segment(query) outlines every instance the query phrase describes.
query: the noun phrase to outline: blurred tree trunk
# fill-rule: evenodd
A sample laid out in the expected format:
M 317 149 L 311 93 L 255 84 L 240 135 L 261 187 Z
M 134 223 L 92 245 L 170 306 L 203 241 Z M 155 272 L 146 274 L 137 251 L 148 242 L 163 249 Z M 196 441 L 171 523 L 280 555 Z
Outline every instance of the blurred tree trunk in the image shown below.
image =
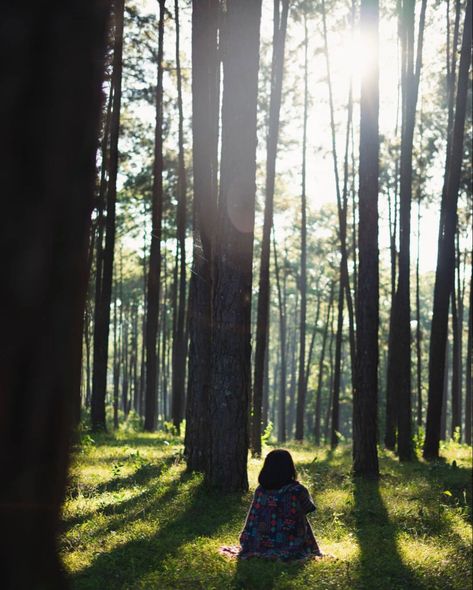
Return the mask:
M 306 162 L 307 140 L 308 96 L 308 39 L 307 16 L 304 11 L 304 102 L 303 125 L 302 164 L 301 211 L 301 238 L 300 271 L 299 286 L 301 295 L 300 314 L 299 349 L 299 361 L 297 399 L 295 440 L 302 441 L 304 437 L 304 422 L 306 391 L 305 366 L 306 313 L 307 303 L 306 301 L 307 281 L 307 235 L 306 212 L 307 205 L 306 188 Z
M 102 260 L 103 265 L 99 293 L 99 297 L 96 301 L 95 312 L 93 367 L 93 380 L 91 402 L 91 415 L 92 427 L 94 431 L 106 430 L 106 419 L 105 404 L 107 385 L 108 351 L 109 331 L 115 240 L 115 217 L 118 165 L 119 154 L 118 145 L 120 130 L 120 119 L 122 71 L 124 0 L 116 0 L 114 4 L 114 49 L 112 78 L 113 98 L 110 127 L 109 167 L 108 174 L 105 231 L 105 244 Z
M 447 407 L 449 387 L 449 379 L 450 357 L 450 343 L 447 336 L 446 348 L 445 353 L 445 365 L 444 378 L 442 387 L 443 395 L 441 413 L 440 438 L 442 440 L 447 440 Z
M 289 4 L 289 0 L 282 0 L 282 12 L 280 16 L 280 0 L 274 0 L 273 55 L 272 53 L 271 86 L 267 143 L 266 172 L 265 203 L 261 255 L 257 312 L 256 341 L 253 393 L 253 409 L 251 429 L 251 445 L 252 453 L 256 456 L 261 456 L 261 421 L 265 357 L 267 356 L 269 323 L 269 302 L 270 282 L 269 278 L 270 262 L 270 239 L 273 220 L 273 207 L 277 151 L 279 132 L 279 117 L 281 102 L 284 62 L 285 44 Z
M 163 117 L 163 48 L 164 34 L 165 0 L 159 0 L 160 14 L 158 29 L 158 43 L 155 132 L 152 201 L 152 224 L 147 287 L 146 330 L 146 337 L 145 341 L 146 355 L 145 419 L 144 424 L 145 430 L 151 432 L 155 430 L 157 417 L 157 390 L 159 366 L 156 351 L 157 344 L 160 295 L 161 253 L 163 186 L 163 150 L 162 139 Z
M 179 0 L 175 0 L 176 53 L 177 99 L 179 117 L 178 130 L 178 183 L 177 194 L 178 198 L 176 226 L 177 232 L 177 243 L 176 266 L 179 261 L 178 302 L 176 324 L 176 329 L 174 334 L 172 363 L 173 367 L 172 376 L 173 423 L 179 433 L 182 420 L 184 416 L 185 381 L 187 348 L 186 341 L 185 316 L 187 303 L 186 288 L 186 251 L 185 247 L 186 229 L 186 194 L 187 190 L 186 173 L 184 158 L 184 134 L 183 127 L 184 123 L 182 93 L 182 80 L 180 60 L 180 45 Z
M 3 3 L 0 12 L 0 81 L 3 91 L 0 97 L 0 174 L 4 199 L 0 221 L 0 256 L 2 269 L 0 371 L 0 467 L 4 475 L 0 489 L 0 553 L 2 557 L 1 582 L 5 590 L 66 589 L 68 584 L 58 552 L 58 534 L 61 504 L 64 498 L 73 421 L 80 396 L 80 386 L 82 334 L 87 283 L 87 260 L 90 224 L 94 195 L 95 159 L 98 138 L 106 31 L 107 3 L 68 1 L 51 5 Z
M 221 176 L 214 262 L 214 288 L 212 296 L 212 393 L 210 401 L 211 421 L 211 452 L 208 478 L 212 486 L 227 491 L 248 490 L 247 472 L 249 400 L 251 385 L 251 309 L 253 245 L 255 204 L 257 87 L 259 60 L 259 33 L 261 13 L 261 0 L 227 0 L 221 37 L 223 62 L 222 137 Z
M 455 234 L 457 222 L 457 204 L 461 171 L 468 81 L 471 58 L 471 21 L 472 1 L 468 0 L 466 8 L 459 68 L 454 123 L 448 170 L 445 176 L 442 198 L 442 212 L 439 233 L 439 240 L 432 320 L 429 363 L 429 385 L 426 436 L 423 452 L 425 459 L 438 459 L 439 451 L 440 429 L 442 399 L 442 386 L 444 379 L 444 361 L 448 327 L 448 307 L 454 279 Z
M 190 284 L 189 309 L 189 347 L 185 445 L 185 452 L 188 469 L 207 472 L 208 468 L 210 448 L 210 413 L 209 408 L 212 328 L 211 305 L 213 239 L 215 228 L 218 183 L 217 174 L 220 68 L 218 44 L 219 0 L 193 1 L 192 34 L 193 166 L 194 188 L 193 215 L 193 263 Z
M 366 476 L 378 476 L 377 440 L 378 338 L 379 311 L 378 230 L 379 137 L 378 126 L 379 102 L 378 45 L 378 29 L 379 9 L 377 0 L 362 0 L 360 12 L 361 35 L 365 35 L 372 40 L 372 61 L 361 81 L 360 116 L 359 198 L 359 260 L 356 320 L 357 329 L 356 356 L 356 385 L 353 398 L 353 466 L 355 474 Z

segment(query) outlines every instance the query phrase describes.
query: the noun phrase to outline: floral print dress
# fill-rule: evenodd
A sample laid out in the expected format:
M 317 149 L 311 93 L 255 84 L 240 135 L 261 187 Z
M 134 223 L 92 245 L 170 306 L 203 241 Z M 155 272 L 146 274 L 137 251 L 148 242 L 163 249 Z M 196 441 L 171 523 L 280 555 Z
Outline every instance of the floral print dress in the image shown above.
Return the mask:
M 305 559 L 309 557 L 322 555 L 315 539 L 310 525 L 305 514 L 316 510 L 307 488 L 295 481 L 277 490 L 267 490 L 260 486 L 255 490 L 254 498 L 247 516 L 246 522 L 240 537 L 241 548 L 239 557 L 244 558 L 256 556 L 287 560 L 292 559 Z

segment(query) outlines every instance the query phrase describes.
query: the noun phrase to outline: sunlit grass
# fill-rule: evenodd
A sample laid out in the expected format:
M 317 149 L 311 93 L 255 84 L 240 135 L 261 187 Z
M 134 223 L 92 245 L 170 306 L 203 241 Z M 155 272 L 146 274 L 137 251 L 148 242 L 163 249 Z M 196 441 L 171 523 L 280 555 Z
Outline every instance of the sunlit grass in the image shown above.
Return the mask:
M 350 472 L 351 451 L 345 445 L 333 452 L 308 445 L 288 444 L 295 459 L 300 478 L 312 491 L 318 510 L 311 519 L 315 534 L 323 551 L 335 555 L 338 559 L 291 565 L 253 561 L 239 563 L 227 561 L 217 553 L 221 544 L 236 544 L 253 492 L 224 496 L 205 489 L 200 475 L 185 473 L 180 440 L 161 434 L 152 435 L 119 433 L 90 440 L 75 454 L 68 496 L 63 510 L 64 532 L 61 540 L 63 560 L 76 589 L 170 589 L 284 589 L 319 588 L 404 590 L 413 588 L 462 590 L 471 587 L 471 453 L 467 447 L 452 444 L 442 447 L 443 461 L 431 464 L 420 461 L 410 464 L 400 464 L 392 453 L 380 452 L 381 477 L 379 483 L 353 479 Z M 256 486 L 261 460 L 249 459 L 250 489 Z

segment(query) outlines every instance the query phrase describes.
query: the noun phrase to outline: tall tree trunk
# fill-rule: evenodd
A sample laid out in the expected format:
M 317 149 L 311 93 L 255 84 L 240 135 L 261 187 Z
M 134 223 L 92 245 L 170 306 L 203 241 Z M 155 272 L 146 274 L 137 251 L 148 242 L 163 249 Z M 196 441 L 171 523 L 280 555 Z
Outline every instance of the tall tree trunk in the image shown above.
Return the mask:
M 348 166 L 350 133 L 352 122 L 353 101 L 352 96 L 352 80 L 350 79 L 348 96 L 347 113 L 347 122 L 345 143 L 343 189 L 340 189 L 340 184 L 336 143 L 336 135 L 333 94 L 332 87 L 330 61 L 326 20 L 325 2 L 322 1 L 322 14 L 324 38 L 324 50 L 326 63 L 329 98 L 332 151 L 339 223 L 340 250 L 341 254 L 340 261 L 340 280 L 337 327 L 333 403 L 332 430 L 332 446 L 336 447 L 338 440 L 336 433 L 338 426 L 341 355 L 343 320 L 343 308 L 344 296 L 346 296 L 349 320 L 350 351 L 352 378 L 352 385 L 354 385 L 355 351 L 354 318 L 352 295 L 350 287 L 348 268 L 347 228 L 348 190 Z M 352 4 L 352 20 L 354 17 L 354 9 Z
M 287 366 L 286 362 L 287 344 L 286 300 L 285 285 L 285 279 L 283 290 L 281 284 L 280 270 L 278 262 L 276 242 L 273 228 L 273 246 L 274 262 L 278 300 L 279 322 L 280 365 L 280 377 L 278 403 L 278 432 L 277 436 L 278 442 L 286 442 L 286 402 Z
M 165 0 L 159 0 L 160 14 L 158 40 L 157 73 L 155 131 L 152 199 L 152 224 L 147 287 L 146 332 L 146 376 L 144 429 L 151 432 L 155 430 L 157 417 L 157 403 L 158 361 L 156 352 L 158 329 L 158 314 L 160 298 L 161 250 L 163 186 L 163 150 L 162 139 L 163 117 L 163 48 L 164 34 Z
M 296 388 L 297 366 L 297 331 L 296 324 L 299 313 L 299 308 L 298 291 L 296 291 L 296 296 L 294 310 L 294 320 L 291 339 L 288 347 L 289 349 L 289 355 L 291 359 L 291 366 L 290 373 L 291 371 L 289 390 L 289 406 L 288 410 L 287 433 L 289 438 L 292 438 L 294 431 L 296 408 Z
M 249 399 L 251 384 L 251 312 L 253 240 L 254 229 L 256 157 L 256 121 L 259 56 L 259 32 L 261 13 L 261 0 L 228 0 L 222 32 L 223 61 L 222 140 L 221 175 L 214 270 L 212 354 L 211 437 L 211 453 L 208 477 L 212 486 L 227 491 L 248 489 L 247 470 Z
M 321 408 L 322 390 L 324 370 L 325 354 L 328 331 L 330 323 L 330 319 L 332 311 L 334 286 L 332 282 L 330 293 L 329 303 L 328 303 L 326 320 L 324 326 L 318 372 L 318 380 L 315 403 L 315 420 L 314 437 L 316 446 L 320 446 L 321 418 Z
M 182 81 L 180 59 L 180 47 L 179 0 L 175 0 L 176 51 L 177 100 L 179 113 L 178 140 L 179 151 L 178 160 L 178 181 L 177 228 L 177 251 L 179 255 L 179 296 L 176 327 L 173 344 L 173 424 L 180 433 L 180 425 L 184 416 L 184 403 L 186 359 L 186 337 L 185 314 L 187 302 L 186 289 L 186 252 L 185 248 L 186 226 L 186 174 L 184 158 L 183 106 L 182 99 Z
M 327 400 L 327 404 L 325 421 L 324 426 L 324 439 L 326 445 L 329 441 L 330 423 L 333 393 L 334 364 L 334 354 L 333 350 L 334 334 L 334 323 L 335 313 L 332 313 L 331 317 L 330 328 L 329 353 L 329 367 L 328 382 L 327 393 L 328 391 Z
M 308 39 L 307 16 L 304 11 L 304 102 L 303 125 L 302 164 L 301 211 L 301 242 L 300 265 L 300 291 L 301 295 L 300 316 L 299 349 L 299 360 L 298 381 L 295 440 L 302 441 L 304 437 L 304 420 L 306 391 L 305 366 L 306 311 L 307 269 L 307 251 L 306 200 L 306 160 L 307 138 L 308 98 Z
M 210 420 L 209 405 L 211 357 L 211 326 L 212 244 L 215 225 L 218 183 L 217 168 L 219 93 L 220 78 L 219 73 L 218 38 L 219 0 L 209 0 L 205 2 L 193 0 L 192 34 L 193 168 L 194 187 L 193 216 L 193 264 L 190 282 L 189 311 L 189 339 L 188 380 L 186 416 L 185 451 L 188 469 L 207 472 L 210 452 Z
M 357 331 L 356 354 L 356 385 L 353 398 L 353 466 L 355 474 L 366 476 L 378 476 L 377 438 L 378 338 L 379 310 L 378 296 L 379 288 L 378 255 L 378 205 L 379 149 L 378 117 L 379 109 L 378 41 L 378 27 L 379 9 L 377 0 L 361 0 L 360 19 L 361 35 L 372 39 L 371 54 L 371 62 L 367 67 L 361 82 L 360 119 L 359 197 L 359 268 L 356 317 Z
M 269 301 L 270 283 L 269 278 L 270 256 L 270 243 L 271 229 L 273 222 L 273 209 L 277 148 L 279 132 L 279 117 L 281 102 L 285 44 L 289 4 L 289 0 L 282 0 L 282 12 L 279 23 L 279 6 L 280 0 L 274 0 L 274 22 L 270 104 L 267 143 L 265 204 L 262 240 L 257 313 L 256 343 L 253 394 L 253 405 L 251 443 L 252 453 L 257 456 L 261 456 L 261 414 L 265 357 L 267 353 L 268 330 L 269 324 Z
M 452 347 L 452 375 L 451 386 L 452 404 L 451 427 L 452 437 L 457 432 L 461 433 L 461 398 L 460 363 L 460 357 L 461 353 L 460 348 L 459 321 L 459 317 L 457 302 L 457 291 L 454 280 L 451 296 L 451 308 L 452 334 L 453 338 Z
M 94 349 L 93 366 L 93 381 L 91 403 L 91 413 L 92 427 L 93 431 L 106 430 L 105 397 L 106 399 L 109 331 L 115 240 L 115 215 L 119 153 L 118 146 L 120 127 L 121 88 L 122 74 L 123 33 L 124 13 L 124 0 L 116 0 L 114 4 L 115 25 L 114 30 L 114 49 L 112 83 L 113 93 L 113 102 L 110 129 L 109 175 L 107 189 L 106 224 L 105 246 L 103 254 L 103 272 L 99 298 L 95 310 Z
M 414 67 L 415 2 L 411 0 L 403 0 L 401 7 L 402 86 L 402 131 L 400 173 L 400 204 L 399 217 L 400 239 L 398 282 L 395 296 L 394 315 L 392 324 L 393 336 L 390 342 L 393 349 L 390 353 L 388 362 L 394 364 L 394 369 L 388 373 L 393 382 L 392 388 L 397 391 L 398 454 L 401 460 L 411 460 L 414 455 L 412 439 L 411 408 L 411 343 L 410 312 L 410 227 L 412 192 L 412 156 L 416 109 L 422 59 L 422 55 L 426 0 L 422 2 L 418 35 L 416 63 Z
M 447 407 L 449 387 L 449 378 L 450 356 L 450 343 L 447 336 L 446 348 L 445 353 L 445 367 L 443 385 L 442 383 L 443 391 L 443 395 L 441 413 L 440 438 L 442 440 L 447 440 Z
M 0 316 L 2 335 L 0 351 L 0 467 L 4 475 L 0 489 L 0 554 L 2 558 L 2 587 L 21 590 L 40 589 L 61 590 L 69 587 L 57 549 L 61 507 L 65 494 L 69 453 L 74 415 L 80 398 L 80 386 L 82 333 L 87 287 L 87 254 L 94 193 L 95 159 L 98 138 L 106 31 L 107 3 L 90 1 L 25 6 L 20 3 L 1 4 L 0 13 L 0 84 L 3 90 L 0 96 L 0 172 L 3 200 L 0 222 L 0 254 L 2 273 Z
M 420 320 L 421 322 L 420 305 L 420 222 L 421 216 L 420 212 L 421 206 L 420 194 L 419 197 L 417 207 L 417 243 L 416 266 L 416 355 L 417 377 L 417 415 L 416 424 L 419 429 L 422 425 L 422 359 L 421 346 L 422 334 Z
M 448 325 L 448 306 L 454 278 L 454 241 L 457 217 L 457 204 L 461 170 L 469 70 L 471 57 L 471 21 L 472 1 L 468 0 L 466 8 L 458 79 L 454 125 L 448 171 L 444 181 L 444 190 L 442 196 L 443 208 L 443 217 L 439 231 L 439 240 L 432 320 L 429 363 L 429 386 L 426 437 L 423 452 L 425 459 L 438 458 L 439 450 L 440 423 L 442 402 L 442 388 L 444 373 L 444 362 Z
M 113 428 L 117 431 L 119 424 L 118 412 L 119 404 L 119 393 L 120 371 L 120 345 L 118 339 L 118 308 L 117 296 L 115 292 L 114 310 L 113 333 Z
M 468 339 L 466 365 L 466 385 L 465 408 L 465 443 L 471 445 L 472 443 L 472 364 L 473 342 L 473 264 L 471 265 L 472 273 L 470 278 L 469 297 L 469 309 L 468 332 Z

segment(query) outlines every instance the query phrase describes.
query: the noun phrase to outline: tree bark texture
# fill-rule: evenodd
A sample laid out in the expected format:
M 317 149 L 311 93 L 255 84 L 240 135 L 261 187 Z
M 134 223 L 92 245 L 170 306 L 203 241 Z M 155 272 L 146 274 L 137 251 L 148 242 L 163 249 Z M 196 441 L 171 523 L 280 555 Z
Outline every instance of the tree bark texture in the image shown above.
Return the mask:
M 360 16 L 361 34 L 368 36 L 372 40 L 371 59 L 361 83 L 360 116 L 359 200 L 359 256 L 357 301 L 356 386 L 353 398 L 353 466 L 356 475 L 375 476 L 379 474 L 377 451 L 377 392 L 379 303 L 378 236 L 379 135 L 378 128 L 379 98 L 378 63 L 378 28 L 379 8 L 377 0 L 362 0 Z
M 223 55 L 223 77 L 221 177 L 214 268 L 212 355 L 211 438 L 211 456 L 209 478 L 211 485 L 222 490 L 246 490 L 248 486 L 247 471 L 249 399 L 251 383 L 251 316 L 252 266 L 255 203 L 257 86 L 259 61 L 259 32 L 261 12 L 261 0 L 228 0 L 221 35 Z
M 219 73 L 218 38 L 219 0 L 193 1 L 192 35 L 193 163 L 194 193 L 193 262 L 190 284 L 189 309 L 189 345 L 185 448 L 188 469 L 207 472 L 208 468 L 210 448 L 209 410 L 210 396 L 211 341 L 212 325 L 211 311 L 212 263 L 212 245 L 217 203 L 217 169 L 219 89 L 220 80 Z

